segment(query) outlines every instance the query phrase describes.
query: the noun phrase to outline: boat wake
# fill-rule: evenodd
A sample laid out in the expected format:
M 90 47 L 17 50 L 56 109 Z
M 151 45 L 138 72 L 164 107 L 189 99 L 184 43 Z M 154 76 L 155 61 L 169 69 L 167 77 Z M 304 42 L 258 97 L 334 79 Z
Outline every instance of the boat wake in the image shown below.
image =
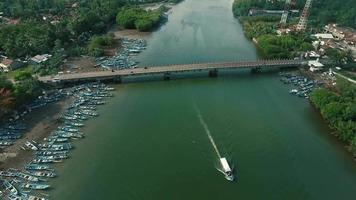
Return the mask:
M 198 108 L 196 107 L 195 107 L 197 111 L 199 120 L 202 126 L 203 126 L 206 133 L 216 153 L 219 159 L 221 158 L 221 155 L 213 138 L 208 127 L 203 118 Z
M 226 158 L 221 156 L 221 155 L 213 138 L 208 127 L 201 114 L 200 111 L 196 105 L 195 104 L 195 108 L 197 112 L 199 120 L 202 126 L 203 126 L 206 133 L 217 155 L 222 168 L 217 168 L 217 170 L 223 173 L 226 179 L 230 181 L 234 181 L 233 169 L 231 169 L 229 164 Z

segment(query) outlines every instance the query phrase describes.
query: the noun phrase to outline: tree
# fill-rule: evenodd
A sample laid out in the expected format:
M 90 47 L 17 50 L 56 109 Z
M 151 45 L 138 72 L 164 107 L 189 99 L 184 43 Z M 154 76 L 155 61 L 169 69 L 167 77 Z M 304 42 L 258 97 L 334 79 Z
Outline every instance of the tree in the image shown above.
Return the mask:
M 342 117 L 344 112 L 345 106 L 345 105 L 339 102 L 332 102 L 327 104 L 321 109 L 322 113 L 325 118 L 330 120 L 333 121 L 338 121 L 338 119 Z
M 147 31 L 151 29 L 155 26 L 161 21 L 161 17 L 163 13 L 167 9 L 164 7 L 160 7 L 159 9 L 152 11 L 146 11 L 140 8 L 136 7 L 124 7 L 117 15 L 116 20 L 119 25 L 125 28 L 132 29 L 136 28 L 137 30 L 142 31 Z
M 336 101 L 337 101 L 338 98 L 337 95 L 331 92 L 324 88 L 320 88 L 322 89 L 318 89 L 314 90 L 312 94 L 311 93 L 311 98 L 312 102 L 317 106 L 315 107 L 322 108 L 331 102 Z
M 19 73 L 13 78 L 17 81 L 20 81 L 28 79 L 32 77 L 32 73 L 27 71 L 24 71 Z
M 4 89 L 12 90 L 13 88 L 13 84 L 9 81 L 5 75 L 2 75 L 0 72 L 0 89 L 6 88 Z

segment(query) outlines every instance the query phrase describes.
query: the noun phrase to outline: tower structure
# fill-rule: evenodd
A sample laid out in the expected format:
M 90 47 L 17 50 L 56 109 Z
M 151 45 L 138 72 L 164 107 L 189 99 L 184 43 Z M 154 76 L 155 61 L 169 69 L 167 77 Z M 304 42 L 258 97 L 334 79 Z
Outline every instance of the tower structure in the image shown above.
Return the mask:
M 304 8 L 302 13 L 298 24 L 296 30 L 299 31 L 305 30 L 307 25 L 309 13 L 309 11 L 312 5 L 312 0 L 307 0 Z
M 282 13 L 280 24 L 282 25 L 280 26 L 285 26 L 287 22 L 288 14 L 289 16 L 289 11 L 291 3 L 291 0 L 286 0 L 286 1 L 283 14 Z

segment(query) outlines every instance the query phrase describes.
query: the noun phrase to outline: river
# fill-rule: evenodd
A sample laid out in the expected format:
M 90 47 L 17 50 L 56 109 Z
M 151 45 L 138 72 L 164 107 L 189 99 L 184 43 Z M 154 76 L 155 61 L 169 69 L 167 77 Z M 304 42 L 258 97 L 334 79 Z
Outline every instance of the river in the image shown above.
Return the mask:
M 356 195 L 356 165 L 341 143 L 331 136 L 328 128 L 319 115 L 306 100 L 288 94 L 288 86 L 282 85 L 276 72 L 252 74 L 246 71 L 239 71 L 231 75 L 220 76 L 216 78 L 200 78 L 184 80 L 156 81 L 116 85 L 115 98 L 110 99 L 107 104 L 99 108 L 100 117 L 88 122 L 83 131 L 87 134 L 84 140 L 74 142 L 75 148 L 69 160 L 57 165 L 59 177 L 51 181 L 54 188 L 51 192 L 51 198 L 60 200 L 77 199 L 177 200 L 255 199 L 268 199 L 279 200 L 292 199 L 315 200 L 353 199 Z M 168 22 L 149 37 L 147 50 L 138 57 L 143 65 L 220 61 L 257 58 L 256 50 L 252 43 L 245 38 L 240 24 L 233 16 L 231 10 L 232 0 L 186 0 L 174 7 Z M 211 135 L 221 155 L 227 157 L 234 166 L 237 180 L 232 183 L 227 181 L 217 169 L 217 155 L 207 134 Z

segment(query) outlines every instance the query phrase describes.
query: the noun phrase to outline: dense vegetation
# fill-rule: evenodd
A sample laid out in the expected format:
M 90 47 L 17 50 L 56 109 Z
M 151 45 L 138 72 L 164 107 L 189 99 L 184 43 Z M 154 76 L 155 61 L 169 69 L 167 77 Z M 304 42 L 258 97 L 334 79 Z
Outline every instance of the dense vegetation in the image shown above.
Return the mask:
M 148 31 L 150 30 L 159 24 L 162 18 L 162 15 L 165 10 L 164 6 L 157 10 L 151 11 L 147 11 L 137 7 L 124 7 L 118 14 L 116 18 L 117 24 L 125 28 L 131 29 L 135 28 L 140 31 Z
M 37 96 L 41 93 L 41 88 L 40 83 L 30 74 L 32 73 L 24 72 L 18 75 L 15 79 L 16 79 L 16 83 L 14 84 L 7 79 L 4 75 L 0 74 L 0 119 L 10 110 L 15 107 L 21 105 Z
M 47 61 L 40 64 L 32 65 L 25 69 L 17 70 L 4 75 L 0 73 L 0 119 L 9 110 L 30 100 L 38 95 L 42 91 L 39 82 L 31 75 L 35 74 L 44 75 L 57 73 L 65 57 L 70 56 L 78 56 L 87 53 L 94 56 L 102 55 L 104 48 L 114 42 L 114 36 L 111 34 L 102 35 L 115 23 L 117 17 L 120 23 L 128 19 L 134 18 L 133 26 L 138 29 L 144 31 L 148 30 L 155 26 L 161 18 L 163 8 L 156 11 L 151 11 L 147 12 L 131 5 L 156 2 L 162 2 L 162 0 L 69 0 L 2 0 L 0 3 L 0 12 L 2 17 L 0 20 L 0 54 L 5 55 L 13 59 L 18 58 L 27 59 L 35 55 L 48 53 L 53 56 Z M 169 0 L 169 2 L 177 3 L 181 0 Z
M 349 27 L 356 28 L 356 1 L 354 0 L 344 0 L 340 1 L 332 0 L 314 0 L 312 9 L 311 14 L 312 23 L 316 24 L 321 26 L 328 23 L 336 23 L 343 26 L 347 26 Z
M 311 95 L 311 100 L 318 109 L 320 109 L 322 115 L 329 123 L 332 128 L 336 130 L 336 134 L 341 140 L 350 144 L 350 148 L 356 156 L 356 86 L 344 80 L 337 80 L 337 92 L 334 92 L 327 89 L 319 89 L 314 91 Z
M 270 59 L 275 58 L 282 59 L 287 58 L 291 59 L 299 56 L 301 52 L 304 52 L 312 49 L 312 45 L 311 44 L 306 41 L 308 41 L 308 37 L 307 36 L 299 35 L 286 35 L 278 36 L 270 34 L 266 34 L 268 35 L 263 35 L 259 37 L 258 36 L 257 42 L 258 40 L 258 46 L 261 51 L 262 55 L 266 58 Z
M 96 36 L 92 37 L 89 43 L 88 48 L 89 54 L 96 57 L 101 56 L 104 54 L 104 49 L 105 47 L 113 45 L 115 41 L 114 34 L 112 33 L 108 33 L 108 34 L 100 36 Z
M 63 5 L 68 5 L 69 0 L 58 0 L 42 1 L 36 0 L 26 1 L 17 0 L 13 1 L 6 1 L 0 5 L 8 7 L 6 12 L 9 17 L 22 17 L 19 25 L 7 25 L 0 28 L 0 49 L 8 56 L 16 58 L 19 57 L 24 57 L 28 55 L 32 56 L 41 53 L 49 53 L 54 47 L 54 41 L 58 40 L 63 47 L 67 49 L 69 54 L 80 53 L 80 47 L 84 44 L 94 35 L 104 33 L 111 24 L 115 22 L 116 15 L 120 7 L 124 5 L 125 0 L 95 0 L 81 1 L 79 8 L 64 8 Z M 58 19 L 56 23 L 50 23 L 53 21 L 47 20 L 43 20 L 43 16 L 52 17 L 55 13 Z M 32 17 L 29 20 L 27 14 Z M 28 13 L 36 13 L 32 15 Z
M 283 59 L 288 58 L 290 59 L 299 56 L 300 52 L 304 52 L 312 49 L 311 40 L 307 35 L 301 34 L 293 34 L 278 36 L 276 34 L 277 26 L 280 19 L 275 17 L 261 16 L 256 17 L 245 17 L 241 18 L 242 23 L 246 36 L 250 38 L 250 39 L 254 38 L 258 43 L 258 47 L 262 56 L 268 59 L 276 58 Z
M 328 23 L 337 23 L 343 26 L 347 26 L 351 27 L 356 28 L 356 0 L 344 0 L 340 1 L 332 0 L 314 0 L 313 5 L 311 11 L 310 21 L 315 25 L 322 26 Z M 252 8 L 275 9 L 283 9 L 285 1 L 275 1 L 274 3 L 268 2 L 264 0 L 235 0 L 233 7 L 233 13 L 237 16 L 244 16 L 248 15 L 248 11 Z M 306 0 L 297 0 L 296 3 L 295 8 L 301 10 L 303 9 Z
M 156 11 L 147 11 L 137 8 L 128 7 L 127 5 L 135 4 L 143 1 L 115 0 L 88 0 L 84 1 L 64 0 L 49 0 L 45 1 L 39 0 L 6 0 L 0 2 L 0 12 L 4 12 L 4 16 L 11 19 L 19 18 L 20 22 L 16 25 L 2 25 L 0 29 L 0 51 L 3 51 L 7 56 L 15 58 L 21 57 L 32 56 L 38 54 L 51 52 L 55 45 L 54 41 L 59 40 L 60 44 L 67 50 L 66 54 L 75 55 L 85 53 L 82 48 L 90 39 L 93 35 L 105 33 L 114 22 L 117 17 L 119 23 L 128 28 L 136 28 L 143 31 L 147 31 L 156 25 L 160 21 L 163 9 Z M 147 0 L 146 2 L 158 2 L 163 0 Z M 78 2 L 78 4 L 73 3 Z
M 241 18 L 241 21 L 244 28 L 245 34 L 248 38 L 252 39 L 253 38 L 257 38 L 263 35 L 268 34 L 275 34 L 277 26 L 277 22 L 279 21 L 279 17 L 269 17 L 263 16 L 259 17 L 258 16 L 254 17 L 245 17 Z

